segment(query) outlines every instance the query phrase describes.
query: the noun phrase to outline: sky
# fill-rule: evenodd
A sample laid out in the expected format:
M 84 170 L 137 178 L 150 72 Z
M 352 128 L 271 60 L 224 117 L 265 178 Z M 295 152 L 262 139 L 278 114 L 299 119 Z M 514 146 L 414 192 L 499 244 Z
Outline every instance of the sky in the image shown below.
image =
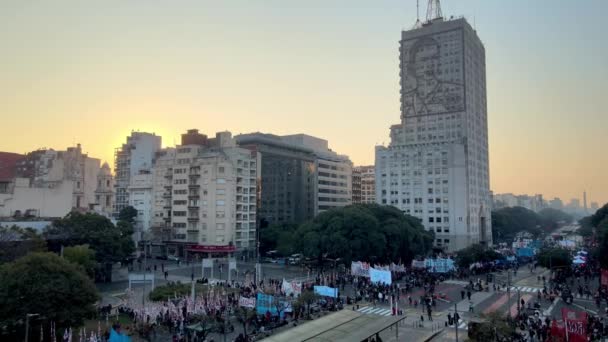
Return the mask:
M 400 122 L 398 51 L 401 30 L 411 28 L 416 20 L 416 0 L 308 0 L 78 1 L 41 1 L 5 0 L 0 2 L 0 150 L 23 153 L 43 147 L 61 149 L 80 143 L 91 156 L 112 162 L 114 149 L 122 144 L 133 129 L 163 135 L 163 146 L 173 146 L 186 129 L 197 128 L 209 135 L 228 129 L 235 134 L 257 131 L 279 134 L 304 133 L 327 139 L 332 150 L 349 155 L 356 165 L 373 164 L 375 144 L 389 144 L 389 126 Z M 604 33 L 608 1 L 530 0 L 443 0 L 443 16 L 465 16 L 476 29 L 486 48 L 491 189 L 496 193 L 542 194 L 547 198 L 580 198 L 586 189 L 589 201 L 608 202 L 606 93 L 608 74 L 608 47 Z M 420 0 L 421 16 L 425 14 L 427 0 Z

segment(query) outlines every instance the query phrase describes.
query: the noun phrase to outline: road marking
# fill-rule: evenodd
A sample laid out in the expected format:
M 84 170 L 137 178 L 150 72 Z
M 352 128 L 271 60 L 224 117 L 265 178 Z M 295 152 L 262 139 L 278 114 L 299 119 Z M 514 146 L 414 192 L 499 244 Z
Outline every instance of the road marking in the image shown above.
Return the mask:
M 545 310 L 544 315 L 547 316 L 551 316 L 551 314 L 555 306 L 561 299 L 560 297 L 556 297 L 556 298 L 547 310 Z
M 484 310 L 483 313 L 487 314 L 488 313 L 495 311 L 501 307 L 506 303 L 508 299 L 508 295 L 506 293 L 502 295 L 500 295 L 502 296 L 489 307 Z
M 371 310 L 374 308 L 368 307 L 362 307 L 364 308 L 360 308 L 358 311 L 362 313 L 366 313 L 366 312 Z
M 597 315 L 597 312 L 586 308 L 587 307 L 584 307 L 575 303 L 572 304 L 580 308 L 581 309 L 585 310 L 595 315 Z

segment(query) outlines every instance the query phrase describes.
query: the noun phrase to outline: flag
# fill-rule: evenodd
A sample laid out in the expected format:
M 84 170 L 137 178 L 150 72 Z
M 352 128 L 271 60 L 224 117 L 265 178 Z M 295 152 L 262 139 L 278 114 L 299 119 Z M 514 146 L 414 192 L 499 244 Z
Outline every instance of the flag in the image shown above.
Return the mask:
M 586 312 L 582 312 L 576 311 L 565 307 L 561 310 L 566 332 L 567 341 L 572 342 L 587 342 L 587 334 L 586 330 L 587 322 L 587 316 Z
M 557 320 L 553 319 L 551 326 L 550 333 L 550 337 L 549 341 L 554 342 L 566 342 L 566 335 L 565 328 L 563 324 L 563 322 L 559 323 L 558 324 Z

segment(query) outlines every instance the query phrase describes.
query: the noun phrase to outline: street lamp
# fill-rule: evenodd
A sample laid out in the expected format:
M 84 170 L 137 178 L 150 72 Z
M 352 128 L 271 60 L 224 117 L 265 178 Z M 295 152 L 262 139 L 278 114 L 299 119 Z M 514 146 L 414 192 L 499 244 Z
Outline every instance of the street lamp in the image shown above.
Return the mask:
M 29 336 L 29 320 L 31 317 L 35 317 L 40 315 L 36 313 L 30 314 L 31 313 L 27 313 L 26 316 L 26 325 L 25 338 L 25 342 L 28 342 Z

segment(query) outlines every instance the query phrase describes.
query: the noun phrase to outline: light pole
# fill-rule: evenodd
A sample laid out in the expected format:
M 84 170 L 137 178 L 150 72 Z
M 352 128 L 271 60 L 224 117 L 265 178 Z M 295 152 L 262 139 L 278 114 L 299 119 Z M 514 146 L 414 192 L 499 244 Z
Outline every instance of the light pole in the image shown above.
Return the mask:
M 35 317 L 40 315 L 35 313 L 33 314 L 27 313 L 26 316 L 26 325 L 25 338 L 25 342 L 29 342 L 29 320 L 31 317 Z
M 454 324 L 455 330 L 455 338 L 456 342 L 458 342 L 458 326 L 459 324 L 458 320 L 457 307 L 457 303 L 454 303 L 455 312 L 454 316 L 455 320 Z

